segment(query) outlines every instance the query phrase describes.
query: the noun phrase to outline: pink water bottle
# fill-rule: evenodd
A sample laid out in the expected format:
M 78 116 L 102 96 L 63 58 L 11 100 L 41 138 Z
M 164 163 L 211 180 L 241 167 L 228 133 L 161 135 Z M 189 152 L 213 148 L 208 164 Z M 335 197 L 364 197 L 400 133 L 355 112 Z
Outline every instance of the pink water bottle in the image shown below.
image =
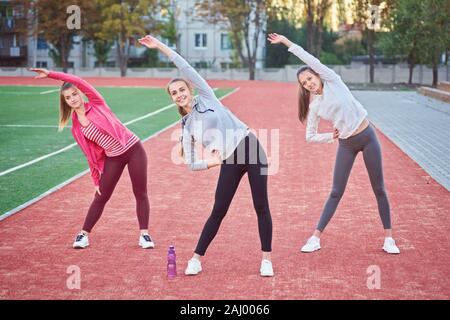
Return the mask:
M 169 247 L 168 254 L 167 271 L 167 275 L 169 279 L 172 279 L 176 277 L 176 256 L 175 249 L 173 245 L 170 245 Z

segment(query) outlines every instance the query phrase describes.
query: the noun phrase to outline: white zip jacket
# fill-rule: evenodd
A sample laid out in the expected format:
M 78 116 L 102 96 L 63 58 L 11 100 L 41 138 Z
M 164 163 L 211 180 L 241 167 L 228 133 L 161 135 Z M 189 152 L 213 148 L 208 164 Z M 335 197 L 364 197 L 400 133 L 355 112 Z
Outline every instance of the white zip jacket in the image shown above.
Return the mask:
M 187 61 L 174 51 L 170 58 L 180 71 L 185 78 L 198 90 L 198 96 L 194 100 L 191 112 L 182 118 L 182 141 L 185 157 L 185 163 L 188 164 L 191 170 L 203 170 L 207 169 L 207 160 L 198 160 L 196 148 L 198 142 L 208 151 L 219 150 L 222 160 L 227 159 L 234 151 L 239 144 L 249 133 L 249 129 L 247 125 L 241 121 L 228 109 L 219 101 L 211 87 L 206 82 L 198 73 L 195 69 L 191 67 Z
M 320 119 L 321 118 L 331 121 L 334 127 L 339 130 L 339 138 L 344 139 L 348 138 L 356 131 L 367 115 L 367 111 L 356 99 L 342 80 L 334 71 L 323 64 L 315 57 L 310 54 L 301 47 L 294 44 L 287 50 L 299 58 L 312 69 L 319 74 L 324 84 L 322 95 L 313 95 L 313 99 L 310 104 L 307 118 L 306 139 L 308 142 L 329 143 L 334 142 L 333 133 L 317 133 Z

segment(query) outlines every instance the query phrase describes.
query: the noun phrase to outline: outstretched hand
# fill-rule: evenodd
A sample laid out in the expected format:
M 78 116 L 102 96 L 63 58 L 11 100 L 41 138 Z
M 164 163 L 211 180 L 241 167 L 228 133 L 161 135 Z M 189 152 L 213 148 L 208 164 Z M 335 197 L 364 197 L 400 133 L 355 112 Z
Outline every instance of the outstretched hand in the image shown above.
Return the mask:
M 286 45 L 288 45 L 288 41 L 289 41 L 285 36 L 277 34 L 278 33 L 270 33 L 268 36 L 268 41 L 272 44 L 278 44 L 282 43 Z
M 45 69 L 39 68 L 30 68 L 29 71 L 32 71 L 37 73 L 37 75 L 33 78 L 36 79 L 42 79 L 48 77 L 49 73 L 49 71 Z
M 157 49 L 159 45 L 161 42 L 157 39 L 154 37 L 150 35 L 146 35 L 145 37 L 139 39 L 138 42 L 142 45 L 147 47 L 151 49 Z

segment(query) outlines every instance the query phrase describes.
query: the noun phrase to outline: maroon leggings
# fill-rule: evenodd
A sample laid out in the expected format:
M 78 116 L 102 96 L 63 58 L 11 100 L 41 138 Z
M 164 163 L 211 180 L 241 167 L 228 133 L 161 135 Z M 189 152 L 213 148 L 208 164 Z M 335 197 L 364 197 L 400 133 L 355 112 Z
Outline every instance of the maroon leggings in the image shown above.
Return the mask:
M 83 230 L 90 232 L 102 214 L 106 203 L 110 198 L 125 167 L 127 165 L 132 184 L 133 192 L 136 199 L 136 209 L 140 230 L 148 229 L 149 213 L 149 202 L 147 192 L 147 157 L 141 142 L 138 142 L 123 154 L 115 157 L 106 157 L 105 161 L 104 170 L 100 180 L 100 189 L 101 195 L 96 193 L 93 201 L 90 206 L 84 223 Z

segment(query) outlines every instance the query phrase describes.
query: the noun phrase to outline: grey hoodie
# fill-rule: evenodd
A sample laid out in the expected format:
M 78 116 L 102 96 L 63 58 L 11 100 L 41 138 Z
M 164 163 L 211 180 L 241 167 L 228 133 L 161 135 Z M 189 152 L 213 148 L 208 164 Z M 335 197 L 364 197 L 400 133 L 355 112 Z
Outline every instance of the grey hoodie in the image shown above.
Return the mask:
M 227 159 L 234 151 L 239 144 L 249 133 L 249 129 L 247 125 L 241 121 L 228 109 L 221 103 L 215 95 L 213 90 L 189 63 L 174 51 L 170 58 L 180 71 L 183 77 L 191 83 L 198 91 L 198 96 L 194 99 L 191 112 L 182 118 L 182 143 L 184 151 L 185 163 L 188 164 L 191 170 L 203 170 L 207 169 L 207 160 L 198 160 L 196 148 L 198 142 L 208 151 L 219 150 L 222 160 Z

